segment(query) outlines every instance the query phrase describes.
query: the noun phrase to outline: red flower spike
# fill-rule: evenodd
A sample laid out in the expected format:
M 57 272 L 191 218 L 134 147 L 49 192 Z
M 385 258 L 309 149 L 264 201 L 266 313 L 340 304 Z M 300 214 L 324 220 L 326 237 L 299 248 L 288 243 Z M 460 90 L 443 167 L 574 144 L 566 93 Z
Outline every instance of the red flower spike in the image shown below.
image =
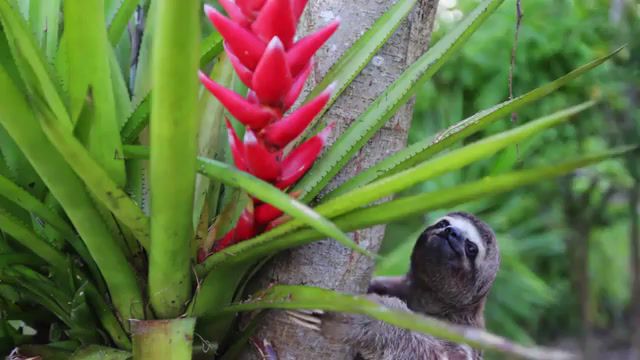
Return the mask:
M 292 7 L 294 16 L 296 23 L 296 25 L 305 9 L 308 0 L 292 0 Z
M 247 17 L 252 20 L 254 19 L 258 11 L 264 6 L 265 0 L 236 0 L 236 3 L 242 10 Z
M 282 148 L 301 134 L 324 107 L 331 97 L 332 92 L 335 88 L 335 84 L 331 84 L 330 86 L 314 99 L 301 107 L 283 119 L 268 126 L 264 131 L 264 138 L 267 143 L 277 148 Z
M 329 38 L 337 29 L 340 23 L 339 19 L 336 19 L 323 28 L 312 34 L 305 37 L 294 44 L 287 52 L 287 60 L 291 69 L 291 73 L 295 76 L 300 72 L 318 50 Z
M 264 225 L 274 220 L 283 214 L 283 212 L 277 208 L 270 204 L 266 203 L 256 207 L 255 213 L 255 220 L 256 224 L 260 225 Z
M 258 37 L 265 42 L 269 42 L 274 37 L 279 37 L 287 50 L 292 45 L 296 30 L 296 21 L 291 6 L 291 0 L 267 0 L 260 12 L 257 18 L 253 23 L 251 28 Z
M 278 226 L 279 226 L 291 220 L 290 216 L 285 214 L 269 223 L 263 232 L 267 232 Z
M 238 58 L 229 48 L 226 42 L 224 41 L 223 46 L 226 52 L 233 67 L 239 78 L 247 87 L 251 87 L 253 75 L 253 72 L 243 65 Z
M 207 16 L 242 63 L 249 69 L 254 69 L 262 55 L 266 46 L 258 37 L 251 32 L 240 25 L 232 21 L 221 14 L 213 7 L 205 5 L 205 11 Z
M 244 144 L 244 152 L 248 167 L 252 174 L 266 181 L 274 181 L 280 174 L 280 165 L 277 159 L 277 154 L 269 152 L 265 146 L 260 142 L 258 140 L 253 132 L 248 128 L 245 133 Z
M 280 210 L 269 204 L 263 204 L 255 207 L 255 222 L 257 226 L 268 224 L 283 214 L 283 211 Z M 297 191 L 293 191 L 289 194 L 292 198 L 297 199 L 303 193 L 299 190 Z
M 333 123 L 324 129 L 319 133 L 302 144 L 297 148 L 292 151 L 282 163 L 282 172 L 276 184 L 279 189 L 285 189 L 299 180 L 311 167 L 321 152 L 333 128 Z
M 237 135 L 232 125 L 229 120 L 225 118 L 227 130 L 228 140 L 235 166 L 240 170 L 245 172 L 248 170 L 244 153 L 244 148 L 243 144 Z
M 240 8 L 236 4 L 236 3 L 231 0 L 218 0 L 219 3 L 226 12 L 231 19 L 238 24 L 244 27 L 249 27 L 250 23 L 248 19 Z
M 267 47 L 254 73 L 251 87 L 255 92 L 258 98 L 264 104 L 279 104 L 290 88 L 293 81 L 287 64 L 285 51 L 282 43 L 278 37 L 274 37 Z
M 197 263 L 199 264 L 203 262 L 210 254 L 205 250 L 201 248 L 199 248 L 197 252 Z
M 247 93 L 247 100 L 252 104 L 259 104 L 259 101 L 255 92 L 254 91 L 249 89 Z
M 212 93 L 235 118 L 245 125 L 255 129 L 261 129 L 271 121 L 277 115 L 272 112 L 260 106 L 251 103 L 238 94 L 220 85 L 209 78 L 206 74 L 199 72 L 199 77 L 204 86 Z
M 310 61 L 301 72 L 293 82 L 291 86 L 289 91 L 283 100 L 283 111 L 287 111 L 296 101 L 301 93 L 308 78 L 311 72 L 313 64 L 313 61 Z
M 255 229 L 254 215 L 251 203 L 247 208 L 244 209 L 235 227 L 231 230 L 221 239 L 214 243 L 213 252 L 218 252 L 236 243 L 250 238 L 254 236 L 256 232 Z

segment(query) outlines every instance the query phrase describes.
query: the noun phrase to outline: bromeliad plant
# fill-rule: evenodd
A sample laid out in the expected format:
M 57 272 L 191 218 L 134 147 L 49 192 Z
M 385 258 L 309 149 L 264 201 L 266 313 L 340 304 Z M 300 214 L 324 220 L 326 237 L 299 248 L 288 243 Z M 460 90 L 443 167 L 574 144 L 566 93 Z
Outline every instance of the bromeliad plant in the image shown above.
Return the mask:
M 311 167 L 326 143 L 331 127 L 325 129 L 285 155 L 284 148 L 300 135 L 325 106 L 331 97 L 332 86 L 288 115 L 283 116 L 294 104 L 300 95 L 312 68 L 312 57 L 337 29 L 340 22 L 336 20 L 313 34 L 294 42 L 297 25 L 307 0 L 279 1 L 241 1 L 221 0 L 220 4 L 232 19 L 226 18 L 213 7 L 205 6 L 206 14 L 224 39 L 224 48 L 238 77 L 249 89 L 246 99 L 212 80 L 200 71 L 200 79 L 206 88 L 222 103 L 229 113 L 246 127 L 244 141 L 240 140 L 229 120 L 226 120 L 229 144 L 235 166 L 239 169 L 275 185 L 278 189 L 285 190 L 298 181 Z M 235 227 L 216 243 L 213 250 L 219 251 L 235 243 L 252 237 L 272 227 L 283 212 L 272 205 L 253 198 L 241 214 Z M 200 248 L 199 261 L 204 260 L 210 249 Z
M 250 333 L 231 340 L 234 316 L 239 312 L 267 308 L 306 308 L 360 312 L 405 328 L 480 347 L 538 359 L 553 359 L 554 353 L 516 346 L 486 333 L 450 327 L 423 316 L 410 316 L 374 305 L 362 298 L 306 286 L 274 286 L 242 303 L 244 285 L 263 261 L 278 251 L 328 237 L 370 256 L 344 233 L 480 198 L 566 173 L 628 151 L 621 149 L 585 156 L 559 164 L 518 171 L 432 193 L 414 195 L 375 205 L 371 203 L 472 163 L 524 140 L 590 107 L 592 103 L 581 104 L 448 152 L 441 152 L 523 106 L 545 96 L 614 55 L 602 57 L 524 95 L 482 111 L 431 138 L 396 153 L 316 201 L 314 209 L 307 206 L 350 159 L 399 108 L 448 60 L 503 1 L 485 0 L 386 89 L 319 158 L 331 126 L 312 136 L 304 131 L 315 117 L 320 127 L 327 124 L 321 114 L 354 79 L 410 12 L 417 0 L 399 0 L 345 52 L 297 110 L 292 110 L 311 69 L 311 57 L 337 28 L 337 21 L 296 42 L 294 30 L 306 2 L 301 0 L 218 0 L 228 17 L 209 7 L 206 12 L 218 31 L 200 41 L 200 0 L 161 1 L 115 0 L 0 0 L 0 330 L 0 351 L 13 352 L 14 357 L 37 356 L 47 359 L 84 359 L 99 355 L 115 359 L 187 359 L 218 344 L 220 355 L 232 359 Z M 211 71 L 199 78 L 215 97 L 199 93 L 197 69 Z M 243 141 L 233 124 L 236 120 L 246 127 Z M 292 151 L 289 145 L 297 136 L 306 141 Z M 243 98 L 236 78 L 250 89 Z

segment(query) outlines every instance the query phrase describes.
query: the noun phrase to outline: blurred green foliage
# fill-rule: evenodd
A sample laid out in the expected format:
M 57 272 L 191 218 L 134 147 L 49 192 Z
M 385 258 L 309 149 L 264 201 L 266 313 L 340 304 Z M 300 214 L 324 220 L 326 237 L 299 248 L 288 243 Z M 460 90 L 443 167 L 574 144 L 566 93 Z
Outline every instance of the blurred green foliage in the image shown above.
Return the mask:
M 616 190 L 604 208 L 604 221 L 592 227 L 589 272 L 595 326 L 601 330 L 620 326 L 629 302 L 630 284 L 628 250 L 629 244 L 627 207 L 624 191 L 633 182 L 623 160 L 612 160 L 582 171 L 567 179 L 551 181 L 466 205 L 462 210 L 474 211 L 494 227 L 499 237 L 502 256 L 502 266 L 487 307 L 488 329 L 520 341 L 552 342 L 564 337 L 576 336 L 581 327 L 577 295 L 571 285 L 566 239 L 570 229 L 564 214 L 565 191 L 581 195 L 595 182 L 595 191 L 589 193 L 594 207 L 609 189 Z M 616 19 L 615 1 L 601 0 L 579 1 L 538 0 L 522 2 L 523 17 L 518 39 L 513 78 L 513 94 L 517 96 L 625 43 L 627 47 L 612 61 L 571 83 L 561 91 L 519 112 L 514 122 L 507 118 L 467 141 L 512 127 L 535 118 L 538 114 L 551 112 L 589 98 L 601 100 L 597 107 L 579 116 L 572 122 L 504 151 L 492 158 L 419 186 L 414 192 L 431 191 L 520 168 L 533 166 L 539 161 L 551 162 L 561 160 L 569 154 L 600 150 L 621 142 L 620 133 L 610 118 L 617 112 L 628 113 L 638 125 L 640 112 L 628 102 L 627 89 L 640 85 L 638 46 L 640 42 L 630 35 L 638 32 L 640 7 L 632 1 L 623 2 L 621 17 Z M 510 65 L 516 21 L 516 1 L 509 1 L 500 8 L 489 23 L 418 93 L 409 144 L 431 136 L 440 130 L 476 112 L 508 98 Z M 383 249 L 386 259 L 377 266 L 377 275 L 395 275 L 405 273 L 412 244 L 425 224 L 440 216 L 441 212 L 429 214 L 429 218 L 413 218 L 388 226 Z M 466 11 L 474 5 L 474 0 L 446 1 L 441 5 L 438 30 L 433 41 L 442 35 L 456 16 L 442 16 L 443 12 Z

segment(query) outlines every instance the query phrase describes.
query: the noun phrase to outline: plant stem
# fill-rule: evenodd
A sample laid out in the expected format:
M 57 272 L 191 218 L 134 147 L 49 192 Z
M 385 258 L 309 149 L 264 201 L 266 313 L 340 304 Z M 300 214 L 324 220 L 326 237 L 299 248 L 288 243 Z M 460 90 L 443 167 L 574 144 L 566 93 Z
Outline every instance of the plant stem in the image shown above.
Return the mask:
M 198 125 L 197 108 L 198 88 L 197 75 L 200 47 L 199 0 L 166 0 L 158 3 L 153 48 L 152 75 L 155 88 L 152 103 L 150 135 L 151 234 L 152 240 L 149 255 L 149 297 L 156 315 L 161 318 L 172 318 L 180 315 L 191 294 L 190 244 L 193 236 L 192 216 L 196 171 L 197 137 Z
M 192 355 L 192 348 L 193 334 L 195 326 L 195 318 L 181 318 L 183 319 L 160 320 L 151 320 L 145 321 L 133 320 L 130 322 L 133 340 L 133 360 L 154 360 L 158 359 L 169 360 L 190 360 Z

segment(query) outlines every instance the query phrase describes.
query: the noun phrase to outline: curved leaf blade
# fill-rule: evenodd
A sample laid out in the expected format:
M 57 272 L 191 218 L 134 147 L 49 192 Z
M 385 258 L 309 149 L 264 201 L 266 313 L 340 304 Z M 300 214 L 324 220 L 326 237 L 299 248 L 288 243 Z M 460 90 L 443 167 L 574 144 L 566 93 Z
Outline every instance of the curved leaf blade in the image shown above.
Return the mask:
M 527 347 L 510 342 L 506 339 L 487 332 L 481 329 L 450 324 L 434 318 L 416 313 L 390 308 L 369 299 L 364 296 L 352 295 L 312 286 L 277 285 L 263 291 L 258 292 L 245 302 L 229 306 L 223 309 L 224 312 L 250 311 L 264 309 L 303 309 L 353 313 L 367 315 L 371 317 L 402 328 L 458 343 L 463 343 L 480 349 L 493 350 L 509 354 L 517 355 L 527 359 L 545 360 L 566 359 L 574 358 L 570 354 L 541 347 Z
M 579 168 L 586 167 L 611 158 L 623 155 L 637 147 L 624 147 L 605 152 L 587 156 L 555 165 L 540 167 L 488 178 L 440 191 L 425 193 L 399 199 L 362 209 L 358 209 L 333 219 L 335 223 L 344 231 L 352 231 L 376 225 L 387 223 L 411 216 L 419 215 L 431 211 L 455 206 L 485 197 L 500 194 L 524 186 L 566 174 Z M 197 267 L 198 273 L 202 275 L 214 267 L 258 260 L 278 251 L 297 246 L 304 245 L 323 238 L 323 234 L 311 229 L 306 228 L 280 237 L 270 236 L 261 239 L 249 240 L 209 257 L 205 262 Z
M 308 202 L 314 198 L 351 158 L 384 124 L 398 109 L 409 100 L 419 86 L 427 80 L 448 60 L 504 0 L 485 0 L 450 32 L 430 49 L 413 64 L 370 105 L 338 139 L 318 161 L 310 171 L 298 184 L 294 189 L 302 192 L 302 202 Z
M 21 91 L 15 84 L 4 68 L 0 66 L 0 91 L 3 95 L 0 102 L 0 123 L 18 145 L 54 196 L 60 203 L 83 240 L 106 282 L 114 305 L 124 318 L 140 318 L 144 316 L 142 294 L 138 285 L 135 273 L 118 245 L 107 228 L 91 197 L 85 189 L 85 185 L 76 175 L 65 160 L 51 143 L 42 130 L 33 111 L 32 106 Z M 57 124 L 62 127 L 67 124 Z
M 73 230 L 67 222 L 43 203 L 28 192 L 4 176 L 0 175 L 0 196 L 4 197 L 19 206 L 41 218 L 66 236 L 76 236 Z
M 78 127 L 76 132 L 91 154 L 119 186 L 124 186 L 126 178 L 123 158 L 113 154 L 121 154 L 122 148 L 116 111 L 116 100 L 114 96 L 112 79 L 120 74 L 111 74 L 110 60 L 112 49 L 108 41 L 103 4 L 98 1 L 68 0 L 63 2 L 64 14 L 64 34 L 66 57 L 68 64 L 68 87 L 72 122 Z
M 281 191 L 272 185 L 249 174 L 238 170 L 227 164 L 215 160 L 198 158 L 198 171 L 202 174 L 230 186 L 241 188 L 251 195 L 278 208 L 288 215 L 313 228 L 327 236 L 335 239 L 346 247 L 369 257 L 375 256 L 355 243 L 332 223 L 319 215 L 312 209 Z M 124 146 L 125 156 L 132 158 L 147 158 L 148 150 L 141 146 Z
M 487 157 L 509 145 L 516 143 L 547 128 L 561 123 L 567 120 L 569 116 L 589 107 L 593 104 L 589 102 L 556 113 L 505 132 L 474 143 L 389 177 L 382 179 L 318 206 L 314 209 L 323 216 L 333 218 L 347 213 L 393 193 L 400 191 L 449 171 L 458 169 L 479 159 Z M 207 273 L 214 267 L 223 263 L 233 263 L 247 261 L 251 261 L 279 250 L 301 245 L 320 238 L 305 238 L 306 230 L 298 231 L 292 234 L 288 233 L 301 227 L 301 223 L 297 220 L 293 220 L 255 238 L 239 243 L 211 256 L 196 268 L 199 274 Z M 355 227 L 357 222 L 341 221 L 339 225 L 346 231 L 350 231 L 368 226 L 362 225 Z M 388 217 L 394 216 L 387 213 Z
M 623 48 L 618 48 L 609 54 L 594 60 L 572 71 L 557 79 L 514 99 L 499 104 L 479 112 L 453 125 L 437 134 L 433 138 L 418 142 L 389 156 L 377 164 L 349 179 L 325 196 L 324 199 L 329 199 L 345 193 L 378 179 L 408 168 L 428 159 L 428 158 L 452 145 L 452 144 L 483 129 L 494 122 L 520 108 L 552 93 L 574 79 L 598 66 L 619 52 Z
M 140 1 L 141 0 L 123 0 L 115 15 L 109 25 L 108 34 L 108 38 L 111 45 L 115 46 L 119 41 L 121 39 L 124 32 Z
M 21 71 L 21 74 L 26 85 L 41 95 L 47 102 L 58 119 L 64 120 L 65 125 L 71 125 L 71 121 L 57 85 L 57 79 L 54 79 L 46 62 L 37 45 L 36 39 L 32 35 L 18 9 L 13 7 L 9 1 L 2 1 L 0 4 L 0 15 L 4 28 L 7 33 L 14 41 L 12 44 L 12 52 L 16 63 Z
M 35 234 L 28 226 L 12 216 L 4 209 L 0 207 L 0 228 L 25 247 L 60 271 L 65 271 L 68 264 L 67 261 L 66 256 Z
M 141 131 L 148 125 L 151 106 L 151 93 L 147 93 L 139 102 L 132 113 L 128 117 L 120 132 L 123 144 L 131 144 L 137 139 Z M 203 67 L 221 53 L 223 49 L 222 42 L 222 37 L 216 32 L 211 35 L 202 41 L 201 46 L 201 52 L 200 63 Z
M 72 228 L 63 218 L 53 211 L 47 206 L 21 187 L 12 182 L 8 179 L 0 175 L 0 195 L 44 220 L 54 228 L 60 232 L 76 251 L 91 270 L 91 273 L 95 276 L 100 276 L 97 268 L 87 249 L 77 236 L 75 232 Z
M 370 61 L 374 55 L 387 41 L 407 16 L 416 4 L 417 0 L 400 0 L 390 7 L 385 13 L 380 16 L 372 26 L 349 47 L 331 67 L 323 78 L 321 82 L 316 85 L 305 99 L 305 103 L 317 96 L 331 84 L 334 82 L 336 87 L 327 105 L 316 117 L 320 117 L 333 103 Z
M 69 165 L 84 182 L 94 196 L 98 199 L 124 224 L 131 230 L 143 247 L 148 248 L 150 240 L 149 229 L 149 219 L 132 199 L 111 179 L 103 168 L 93 160 L 92 156 L 72 134 L 61 127 L 58 122 L 54 121 L 44 108 L 39 108 L 42 112 L 42 121 L 43 129 L 51 142 L 64 157 Z

